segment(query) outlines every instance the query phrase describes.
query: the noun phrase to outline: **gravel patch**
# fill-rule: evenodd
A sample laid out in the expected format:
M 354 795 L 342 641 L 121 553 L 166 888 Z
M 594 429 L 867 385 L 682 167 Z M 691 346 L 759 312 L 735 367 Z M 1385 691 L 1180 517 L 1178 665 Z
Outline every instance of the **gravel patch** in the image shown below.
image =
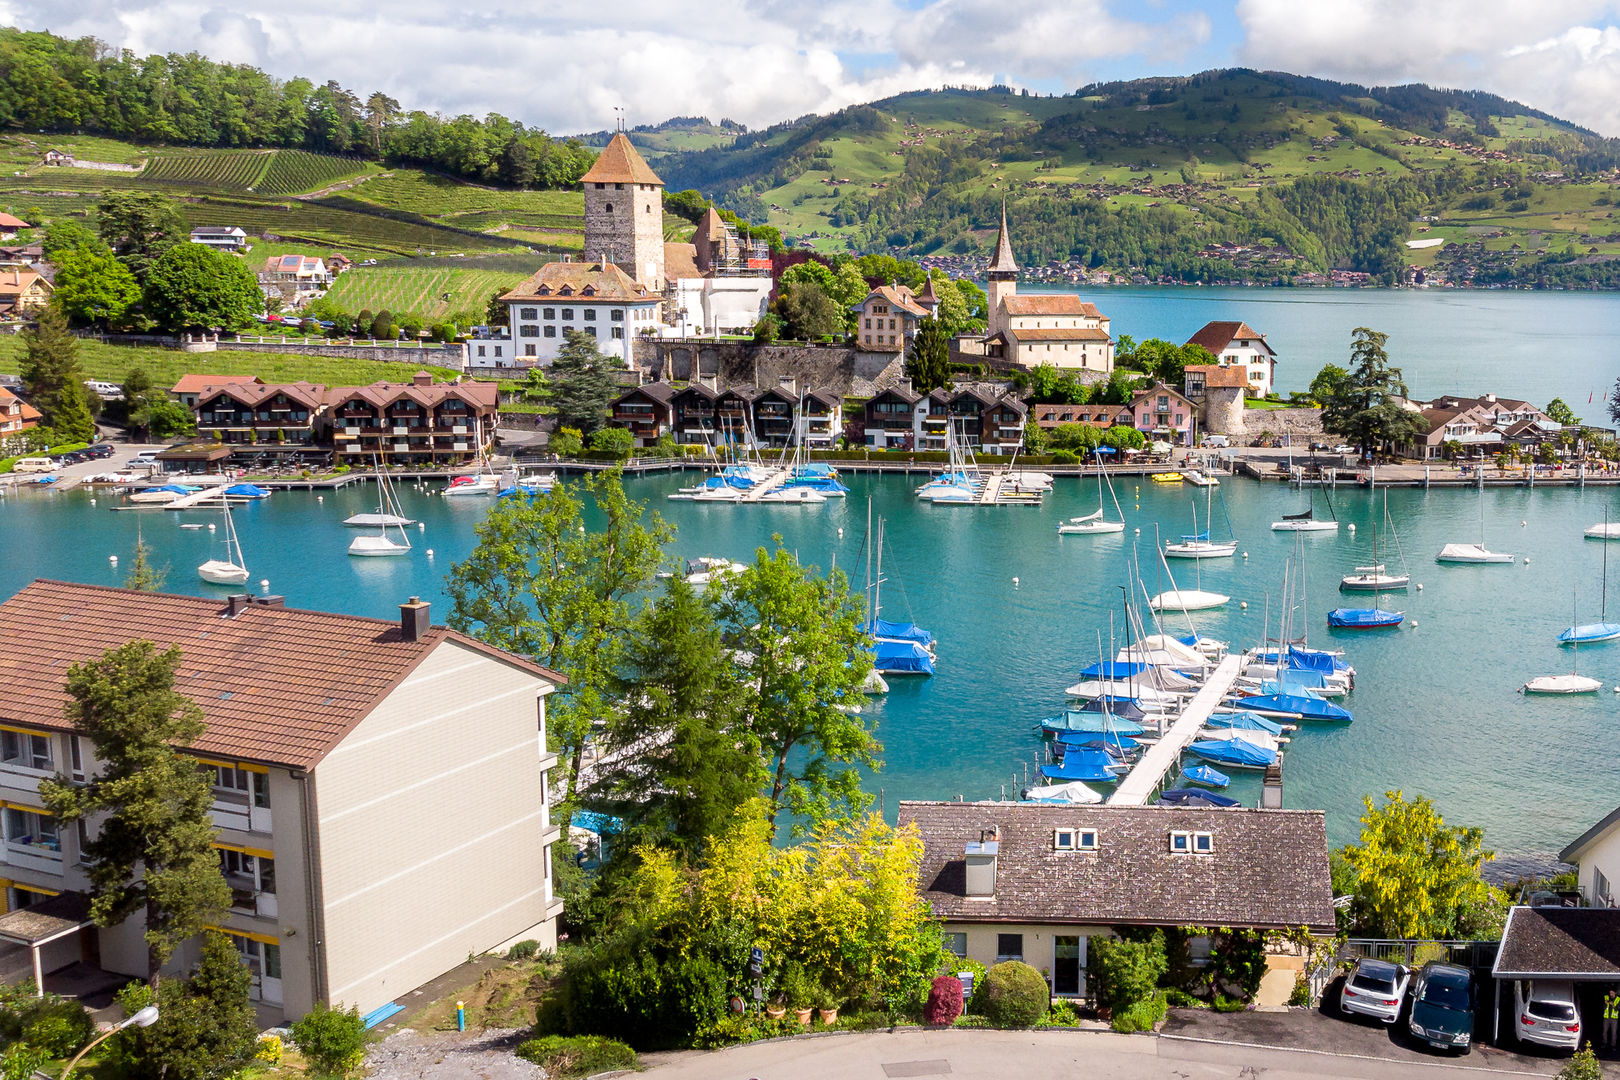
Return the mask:
M 546 1074 L 539 1066 L 515 1056 L 512 1051 L 527 1034 L 526 1029 L 490 1029 L 477 1032 L 420 1032 L 404 1027 L 371 1047 L 366 1054 L 367 1076 L 372 1080 L 541 1080 Z

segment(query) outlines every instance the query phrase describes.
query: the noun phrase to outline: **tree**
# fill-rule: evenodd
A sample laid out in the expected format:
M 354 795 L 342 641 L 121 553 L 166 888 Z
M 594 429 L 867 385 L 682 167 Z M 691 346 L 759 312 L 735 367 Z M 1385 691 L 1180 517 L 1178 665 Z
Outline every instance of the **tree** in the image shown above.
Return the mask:
M 119 993 L 118 1000 L 130 1013 L 155 1002 L 159 1008 L 158 1022 L 148 1028 L 130 1028 L 121 1033 L 115 1053 L 119 1075 L 135 1080 L 222 1080 L 246 1066 L 254 1056 L 258 1034 L 255 1013 L 250 1000 L 251 975 L 227 935 L 212 931 L 205 933 L 198 967 L 188 980 L 163 978 L 156 988 L 138 984 Z
M 374 316 L 368 328 L 370 337 L 374 339 L 385 340 L 390 340 L 396 337 L 397 329 L 391 312 L 384 308 Z
M 190 745 L 204 730 L 201 708 L 174 689 L 182 652 L 175 646 L 161 652 L 149 641 L 133 641 L 106 651 L 99 659 L 73 665 L 67 672 L 67 713 L 76 733 L 92 740 L 103 772 L 81 785 L 61 779 L 42 780 L 39 791 L 50 814 L 67 823 L 102 816 L 99 833 L 86 844 L 91 886 L 90 916 L 99 927 L 115 926 L 137 912 L 144 914 L 149 980 L 154 983 L 162 966 L 180 944 L 202 932 L 229 907 L 231 894 L 212 843 L 216 830 L 210 817 L 213 795 L 208 773 L 176 748 Z
M 164 195 L 130 192 L 110 192 L 103 197 L 97 208 L 98 227 L 101 238 L 143 286 L 153 266 L 164 254 L 177 246 L 193 246 L 203 250 L 200 245 L 184 245 L 189 234 L 175 204 Z
M 1608 403 L 1608 411 L 1611 421 L 1620 425 L 1620 380 L 1617 380 L 1614 388 L 1610 395 Z
M 609 718 L 604 741 L 606 749 L 634 756 L 635 768 L 606 771 L 588 799 L 609 807 L 635 830 L 657 842 L 666 839 L 692 857 L 707 837 L 720 835 L 744 804 L 758 795 L 767 777 L 754 738 L 744 725 L 745 690 L 726 651 L 712 603 L 678 574 L 665 580 L 663 593 L 645 608 L 628 635 L 622 668 L 610 681 L 611 697 L 620 703 Z
M 621 391 L 609 368 L 610 362 L 598 349 L 595 338 L 578 330 L 569 330 L 564 332 L 566 341 L 552 365 L 550 397 L 559 425 L 577 429 L 587 437 L 606 424 L 612 403 Z
M 152 561 L 152 551 L 141 536 L 138 527 L 137 542 L 129 573 L 123 583 L 125 588 L 143 591 L 161 591 L 167 575 L 167 567 L 156 567 Z
M 845 315 L 822 288 L 814 282 L 801 281 L 795 284 L 784 285 L 771 305 L 771 311 L 782 318 L 786 337 L 799 340 L 815 340 L 840 333 L 847 324 Z
M 40 311 L 35 325 L 22 333 L 25 350 L 21 368 L 21 376 L 26 398 L 43 414 L 43 423 L 53 429 L 60 443 L 84 443 L 94 438 L 95 430 L 87 399 L 90 392 L 84 384 L 84 376 L 78 362 L 78 340 L 70 333 L 63 313 L 53 307 Z
M 1335 400 L 1345 393 L 1349 382 L 1349 372 L 1341 366 L 1329 364 L 1320 369 L 1310 384 L 1309 392 L 1312 399 L 1324 407 L 1328 401 Z
M 1551 420 L 1563 426 L 1576 426 L 1580 425 L 1580 419 L 1566 403 L 1560 398 L 1554 398 L 1543 410 Z
M 147 273 L 143 292 L 147 314 L 160 326 L 172 332 L 220 327 L 230 329 L 249 324 L 260 309 L 264 298 L 255 276 L 241 260 L 198 244 L 175 245 L 153 263 Z
M 103 245 L 85 243 L 60 253 L 56 259 L 57 272 L 52 300 L 73 323 L 109 327 L 122 324 L 126 314 L 141 298 L 140 288 L 133 274 Z
M 578 429 L 562 427 L 552 434 L 547 444 L 548 449 L 556 455 L 567 457 L 576 456 L 584 450 L 584 442 Z
M 497 289 L 491 295 L 486 305 L 485 314 L 486 325 L 499 327 L 509 322 L 508 306 L 500 300 L 510 289 Z
M 595 723 L 611 715 L 610 688 L 632 620 L 631 599 L 651 588 L 673 530 L 657 513 L 626 497 L 617 469 L 588 477 L 579 488 L 594 501 L 601 527 L 583 531 L 583 507 L 574 486 L 561 483 L 539 498 L 500 500 L 476 529 L 478 543 L 467 559 L 453 566 L 446 586 L 452 602 L 450 625 L 489 643 L 532 658 L 569 678 L 567 684 L 548 699 L 547 739 L 568 763 L 567 799 L 574 798 L 583 746 Z
M 937 319 L 930 317 L 922 320 L 908 350 L 905 365 L 905 373 L 912 381 L 913 391 L 925 395 L 935 389 L 951 389 L 950 352 L 949 339 L 942 323 Z
M 1427 429 L 1421 415 L 1404 407 L 1402 401 L 1409 395 L 1400 369 L 1389 365 L 1385 344 L 1388 335 L 1360 326 L 1352 332 L 1351 369 L 1342 380 L 1324 369 L 1312 383 L 1312 394 L 1324 393 L 1327 397 L 1317 397 L 1323 406 L 1323 428 L 1344 435 L 1365 451 L 1409 441 L 1421 435 Z
M 1410 801 L 1398 790 L 1387 792 L 1382 807 L 1366 796 L 1359 843 L 1345 847 L 1344 858 L 1356 874 L 1355 902 L 1362 930 L 1381 937 L 1434 939 L 1457 936 L 1461 928 L 1471 923 L 1476 912 L 1494 906 L 1493 888 L 1481 878 L 1481 868 L 1495 856 L 1482 848 L 1482 829 L 1447 826 L 1430 801 L 1422 796 Z
M 80 246 L 105 247 L 97 233 L 83 224 L 67 218 L 60 218 L 47 225 L 41 240 L 42 252 L 46 260 L 58 265 L 62 256 Z
M 880 746 L 862 716 L 839 707 L 856 699 L 871 667 L 870 645 L 861 627 L 862 611 L 840 570 L 823 578 L 798 562 L 782 545 L 778 535 L 774 552 L 758 548 L 753 566 L 723 579 L 719 607 L 725 638 L 747 688 L 744 728 L 759 746 L 770 773 L 768 794 L 772 822 L 784 810 L 810 824 L 858 811 L 871 801 L 860 787 L 857 767 L 876 768 Z
M 345 1011 L 318 1003 L 314 1009 L 292 1025 L 291 1034 L 303 1054 L 324 1074 L 345 1077 L 361 1065 L 367 1040 L 365 1023 L 354 1006 Z
M 603 427 L 594 432 L 590 439 L 590 449 L 595 452 L 612 453 L 617 459 L 622 460 L 629 458 L 635 450 L 635 438 L 628 429 L 617 427 Z

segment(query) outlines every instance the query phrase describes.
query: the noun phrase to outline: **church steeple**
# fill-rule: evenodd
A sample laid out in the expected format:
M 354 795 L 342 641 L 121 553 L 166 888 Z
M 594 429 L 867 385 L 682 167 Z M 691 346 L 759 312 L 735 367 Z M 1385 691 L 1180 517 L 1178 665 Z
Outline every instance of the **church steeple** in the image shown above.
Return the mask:
M 987 270 L 987 276 L 992 280 L 1014 280 L 1018 271 L 1011 247 L 1006 215 L 1006 205 L 1003 199 L 999 232 L 995 253 Z

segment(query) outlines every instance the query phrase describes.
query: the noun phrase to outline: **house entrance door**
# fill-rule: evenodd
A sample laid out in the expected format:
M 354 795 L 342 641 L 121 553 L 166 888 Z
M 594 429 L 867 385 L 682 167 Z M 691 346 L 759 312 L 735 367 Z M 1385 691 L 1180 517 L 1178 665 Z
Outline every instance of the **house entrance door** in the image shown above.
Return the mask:
M 1077 936 L 1055 936 L 1054 941 L 1054 950 L 1052 970 L 1053 978 L 1053 993 L 1058 996 L 1079 996 L 1083 994 L 1083 979 L 1084 939 Z

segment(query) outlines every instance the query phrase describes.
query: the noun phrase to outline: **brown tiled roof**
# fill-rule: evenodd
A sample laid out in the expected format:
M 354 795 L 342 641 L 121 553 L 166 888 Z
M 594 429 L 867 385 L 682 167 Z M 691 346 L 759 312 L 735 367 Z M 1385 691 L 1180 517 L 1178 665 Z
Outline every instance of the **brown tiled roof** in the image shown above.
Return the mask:
M 1217 364 L 1189 365 L 1183 370 L 1187 373 L 1201 373 L 1204 377 L 1204 386 L 1214 388 L 1242 388 L 1248 385 L 1246 368 L 1239 366 L 1225 366 Z
M 958 921 L 1023 923 L 1190 925 L 1265 928 L 1307 927 L 1330 932 L 1334 923 L 1324 814 L 1316 811 L 1048 805 L 1027 803 L 901 802 L 899 825 L 916 824 L 925 846 L 920 872 L 922 891 L 937 917 Z M 998 830 L 999 852 L 993 898 L 965 898 L 964 846 L 992 827 Z M 1091 853 L 1056 852 L 1052 835 L 1058 827 L 1096 829 L 1099 848 Z M 1170 854 L 1168 833 L 1173 830 L 1208 832 L 1214 837 L 1210 855 Z
M 554 683 L 561 675 L 443 627 L 433 627 L 417 642 L 404 640 L 398 622 L 254 604 L 233 618 L 217 600 L 36 579 L 0 607 L 0 716 L 5 722 L 51 730 L 72 730 L 63 713 L 67 668 L 133 640 L 150 640 L 160 648 L 177 646 L 183 651 L 175 689 L 195 701 L 205 714 L 206 731 L 191 748 L 195 752 L 305 769 L 313 767 L 441 642 L 455 641 Z
M 1017 341 L 1111 341 L 1111 337 L 1107 332 L 1097 328 L 1070 327 L 1066 328 L 1009 328 L 1001 333 Z
M 868 405 L 883 397 L 894 397 L 908 404 L 916 404 L 923 396 L 908 388 L 900 385 L 894 385 L 876 394 L 868 401 Z
M 325 386 L 303 382 L 284 384 L 262 384 L 256 381 L 245 383 L 234 382 L 221 385 L 213 384 L 200 387 L 197 392 L 199 404 L 221 392 L 242 404 L 253 406 L 282 394 L 312 409 L 318 409 L 326 402 L 329 392 Z
M 535 273 L 500 298 L 504 301 L 547 300 L 561 302 L 625 302 L 657 299 L 656 295 L 613 263 L 567 262 L 552 262 L 544 265 Z
M 229 375 L 202 373 L 189 373 L 182 376 L 170 390 L 171 394 L 195 393 L 209 386 L 240 385 L 258 383 L 261 379 L 252 375 Z
M 376 383 L 363 387 L 336 387 L 325 390 L 326 404 L 335 406 L 357 397 L 375 406 L 382 407 L 404 398 L 415 401 L 425 407 L 434 407 L 451 398 L 459 398 L 482 409 L 495 409 L 500 401 L 498 383 L 474 380 L 458 383 L 435 383 L 423 386 L 411 384 Z
M 663 182 L 647 164 L 623 132 L 617 132 L 610 140 L 586 174 L 582 178 L 582 183 L 637 183 L 663 186 Z
M 1058 315 L 1103 318 L 1102 313 L 1095 305 L 1081 300 L 1077 295 L 1065 293 L 1016 295 L 1003 297 L 1000 306 L 1008 315 L 1017 316 L 1039 315 L 1046 316 Z
M 616 398 L 615 403 L 624 401 L 639 395 L 646 397 L 663 404 L 668 404 L 676 393 L 676 389 L 668 383 L 662 382 L 652 382 L 630 388 Z
M 1213 321 L 1208 323 L 1189 339 L 1187 345 L 1200 345 L 1212 354 L 1218 356 L 1227 345 L 1235 339 L 1247 339 L 1262 340 L 1261 335 L 1243 322 L 1225 321 Z
M 719 391 L 711 388 L 705 384 L 693 382 L 679 391 L 673 396 L 677 398 L 689 395 L 702 398 L 708 401 L 715 401 L 720 395 Z
M 0 213 L 0 228 L 18 229 L 31 227 L 28 223 L 9 214 Z
M 703 276 L 697 265 L 697 249 L 694 243 L 668 242 L 663 244 L 664 258 L 664 269 L 666 278 L 672 281 L 699 278 Z
M 1600 977 L 1620 981 L 1620 909 L 1545 907 L 1519 907 L 1511 908 L 1493 971 L 1498 978 Z
M 926 318 L 929 312 L 917 304 L 915 295 L 909 287 L 903 284 L 878 286 L 870 291 L 865 300 L 870 300 L 873 296 L 881 297 L 893 307 L 919 318 Z

